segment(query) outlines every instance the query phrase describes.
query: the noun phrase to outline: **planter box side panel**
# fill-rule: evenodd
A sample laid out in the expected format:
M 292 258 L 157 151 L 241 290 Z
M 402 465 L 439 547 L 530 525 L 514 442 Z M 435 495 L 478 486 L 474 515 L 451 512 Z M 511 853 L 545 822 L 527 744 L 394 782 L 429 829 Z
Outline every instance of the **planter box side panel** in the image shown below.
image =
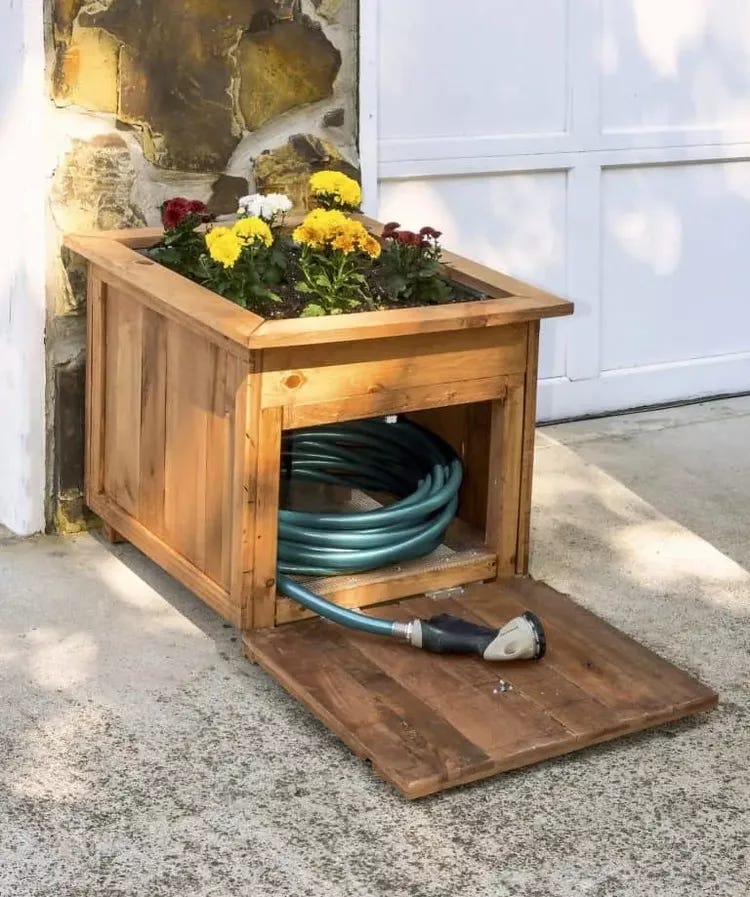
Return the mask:
M 87 502 L 104 520 L 206 600 L 226 618 L 239 623 L 239 601 L 232 598 L 232 574 L 233 540 L 239 539 L 234 484 L 236 473 L 234 460 L 238 397 L 248 379 L 248 363 L 201 335 L 163 316 L 140 301 L 137 293 L 99 281 L 93 275 L 90 281 L 87 455 Z
M 527 361 L 527 324 L 514 324 L 469 331 L 460 329 L 441 334 L 428 333 L 371 340 L 268 349 L 263 352 L 262 406 L 283 408 L 283 424 L 287 429 L 428 407 L 439 407 L 497 397 L 503 394 L 508 376 L 523 375 Z

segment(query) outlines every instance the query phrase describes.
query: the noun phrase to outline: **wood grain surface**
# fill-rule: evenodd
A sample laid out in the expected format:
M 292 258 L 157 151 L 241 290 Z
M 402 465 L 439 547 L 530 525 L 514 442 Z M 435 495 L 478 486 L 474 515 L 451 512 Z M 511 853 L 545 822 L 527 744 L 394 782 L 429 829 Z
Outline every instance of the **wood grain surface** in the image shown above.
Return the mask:
M 245 634 L 245 654 L 264 668 L 342 740 L 406 797 L 415 798 L 561 755 L 714 707 L 718 698 L 713 691 L 546 584 L 522 579 L 467 587 L 460 597 L 450 601 L 417 597 L 367 612 L 403 621 L 447 611 L 497 628 L 526 608 L 534 611 L 542 618 L 548 637 L 548 653 L 542 660 L 491 664 L 478 658 L 433 655 L 384 638 L 358 633 L 317 619 Z M 497 687 L 501 678 L 511 687 L 507 691 Z

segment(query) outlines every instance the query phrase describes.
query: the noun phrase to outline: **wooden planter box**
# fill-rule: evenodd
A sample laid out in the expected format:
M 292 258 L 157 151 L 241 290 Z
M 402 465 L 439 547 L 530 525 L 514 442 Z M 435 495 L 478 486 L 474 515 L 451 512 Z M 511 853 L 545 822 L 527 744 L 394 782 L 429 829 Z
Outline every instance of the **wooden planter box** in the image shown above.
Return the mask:
M 322 318 L 264 320 L 133 251 L 156 241 L 161 231 L 143 230 L 67 239 L 68 246 L 89 259 L 86 502 L 105 522 L 175 576 L 232 623 L 243 630 L 270 626 L 306 616 L 302 609 L 275 593 L 276 541 L 282 430 L 399 412 L 413 414 L 450 441 L 465 460 L 467 473 L 457 522 L 445 548 L 426 559 L 357 576 L 337 577 L 315 583 L 316 590 L 341 604 L 363 606 L 413 594 L 527 571 L 531 472 L 540 318 L 572 313 L 571 303 L 454 255 L 446 253 L 449 276 L 494 297 L 473 302 Z
M 444 253 L 448 276 L 492 297 L 483 301 L 321 318 L 266 321 L 136 253 L 158 240 L 161 230 L 137 230 L 68 237 L 66 245 L 89 260 L 86 420 L 86 501 L 112 532 L 129 540 L 245 634 L 245 650 L 407 796 L 418 796 L 685 715 L 715 703 L 716 695 L 642 648 L 544 587 L 518 592 L 511 578 L 528 572 L 531 487 L 540 319 L 572 313 L 572 303 L 452 254 Z M 362 607 L 474 582 L 458 612 L 498 626 L 524 602 L 552 627 L 548 657 L 539 663 L 503 666 L 502 675 L 516 684 L 515 694 L 503 699 L 493 687 L 501 673 L 476 658 L 436 658 L 410 648 L 302 618 L 312 615 L 275 592 L 281 434 L 287 429 L 393 413 L 409 414 L 443 436 L 460 453 L 466 469 L 457 519 L 442 547 L 426 558 L 362 574 L 317 580 L 311 588 L 342 605 Z M 430 615 L 424 598 L 388 608 L 388 615 Z

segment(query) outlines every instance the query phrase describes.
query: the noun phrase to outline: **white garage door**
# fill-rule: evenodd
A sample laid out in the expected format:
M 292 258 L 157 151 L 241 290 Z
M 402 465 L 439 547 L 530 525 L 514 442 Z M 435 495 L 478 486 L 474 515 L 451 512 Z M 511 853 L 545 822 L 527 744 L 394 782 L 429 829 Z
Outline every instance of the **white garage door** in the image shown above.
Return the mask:
M 411 226 L 427 224 L 443 229 L 446 246 L 576 300 L 576 318 L 543 325 L 539 418 L 549 419 L 750 389 L 750 4 L 746 0 L 445 0 L 361 0 L 361 143 L 367 212 Z

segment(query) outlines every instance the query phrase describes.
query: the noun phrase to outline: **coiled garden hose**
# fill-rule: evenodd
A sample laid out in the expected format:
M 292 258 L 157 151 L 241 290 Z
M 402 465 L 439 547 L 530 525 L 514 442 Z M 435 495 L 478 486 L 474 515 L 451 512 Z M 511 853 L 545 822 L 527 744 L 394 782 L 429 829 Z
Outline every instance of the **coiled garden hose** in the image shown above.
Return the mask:
M 282 447 L 282 476 L 289 481 L 309 481 L 395 495 L 397 500 L 378 509 L 349 513 L 326 513 L 287 509 L 279 511 L 278 564 L 278 589 L 288 597 L 329 620 L 357 630 L 403 639 L 415 646 L 439 653 L 475 653 L 492 660 L 542 657 L 546 645 L 542 625 L 533 613 L 527 612 L 498 631 L 446 614 L 407 623 L 373 617 L 340 607 L 309 590 L 292 576 L 322 576 L 356 573 L 421 557 L 438 548 L 456 512 L 463 474 L 462 463 L 452 448 L 436 435 L 408 420 L 373 419 L 292 431 L 285 436 Z

